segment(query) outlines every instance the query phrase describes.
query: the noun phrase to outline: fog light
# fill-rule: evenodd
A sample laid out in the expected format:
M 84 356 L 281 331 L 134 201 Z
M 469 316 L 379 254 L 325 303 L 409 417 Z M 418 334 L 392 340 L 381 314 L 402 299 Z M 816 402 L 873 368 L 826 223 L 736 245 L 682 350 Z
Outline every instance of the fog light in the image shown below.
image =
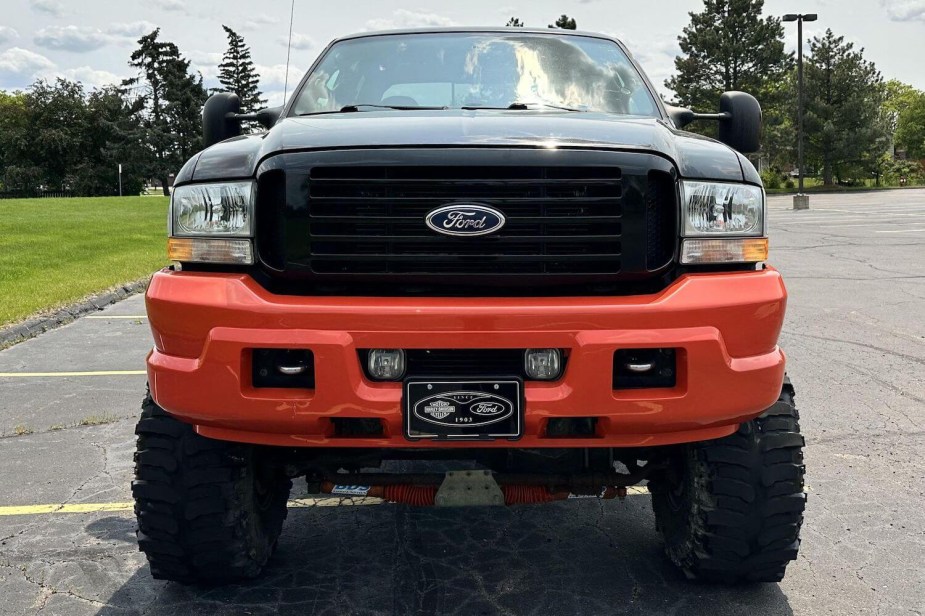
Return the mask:
M 399 349 L 373 349 L 369 351 L 368 360 L 368 371 L 371 377 L 378 380 L 398 380 L 404 375 L 406 363 L 404 350 Z
M 535 380 L 554 380 L 560 376 L 562 363 L 559 349 L 528 349 L 525 353 L 525 372 L 528 378 Z

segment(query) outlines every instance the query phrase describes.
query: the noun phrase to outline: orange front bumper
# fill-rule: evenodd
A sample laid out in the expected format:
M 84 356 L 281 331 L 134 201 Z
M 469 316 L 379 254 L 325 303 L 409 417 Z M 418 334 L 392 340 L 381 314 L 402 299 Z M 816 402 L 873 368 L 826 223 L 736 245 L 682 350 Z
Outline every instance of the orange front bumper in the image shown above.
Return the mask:
M 778 397 L 784 373 L 784 355 L 776 345 L 786 307 L 786 291 L 779 273 L 767 271 L 685 275 L 659 294 L 627 297 L 483 298 L 303 297 L 272 295 L 247 275 L 162 271 L 154 276 L 145 299 L 156 346 L 147 362 L 151 392 L 158 404 L 208 437 L 273 445 L 345 447 L 619 447 L 664 445 L 723 437 L 770 406 Z M 525 435 L 518 442 L 410 442 L 402 436 L 401 383 L 374 383 L 364 378 L 356 350 L 364 348 L 564 348 L 570 352 L 565 375 L 555 383 L 527 382 L 526 387 Z M 617 348 L 678 347 L 678 384 L 672 389 L 615 391 L 612 387 L 613 354 Z M 310 348 L 315 356 L 316 389 L 309 391 L 252 388 L 248 377 L 249 348 Z M 548 417 L 598 416 L 598 432 L 595 438 L 547 438 L 544 430 Z M 380 418 L 385 426 L 383 438 L 335 438 L 331 417 Z

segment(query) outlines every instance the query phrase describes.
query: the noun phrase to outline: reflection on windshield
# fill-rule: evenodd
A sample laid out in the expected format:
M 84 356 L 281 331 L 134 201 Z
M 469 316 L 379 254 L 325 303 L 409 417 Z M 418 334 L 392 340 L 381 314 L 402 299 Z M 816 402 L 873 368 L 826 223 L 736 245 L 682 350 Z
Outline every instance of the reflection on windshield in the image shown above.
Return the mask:
M 298 93 L 295 108 L 297 114 L 332 112 L 353 105 L 378 105 L 398 107 L 487 107 L 506 108 L 514 103 L 543 105 L 630 115 L 657 116 L 657 108 L 642 79 L 620 48 L 611 41 L 582 36 L 492 33 L 486 34 L 461 34 L 442 33 L 377 36 L 343 41 L 332 47 Z

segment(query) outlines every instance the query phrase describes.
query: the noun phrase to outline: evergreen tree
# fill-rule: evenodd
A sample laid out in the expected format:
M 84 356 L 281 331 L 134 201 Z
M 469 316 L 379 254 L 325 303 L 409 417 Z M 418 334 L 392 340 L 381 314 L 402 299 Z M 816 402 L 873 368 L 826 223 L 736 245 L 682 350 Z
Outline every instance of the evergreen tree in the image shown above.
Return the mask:
M 881 76 L 874 64 L 863 59 L 863 49 L 855 51 L 853 43 L 843 41 L 844 37 L 836 37 L 829 28 L 825 35 L 812 39 L 804 68 L 806 149 L 809 159 L 822 167 L 824 184 L 832 184 L 835 179 L 853 179 L 856 173 L 863 171 L 865 175 L 874 167 L 881 154 L 887 149 L 888 120 L 883 111 L 885 87 Z
M 511 17 L 505 26 L 510 27 L 522 27 L 525 25 L 524 24 L 519 18 L 515 17 Z
M 675 59 L 676 75 L 666 81 L 665 85 L 676 93 L 680 105 L 700 111 L 715 111 L 721 93 L 732 90 L 746 91 L 756 97 L 762 105 L 764 118 L 763 148 L 772 159 L 787 158 L 794 133 L 789 118 L 795 97 L 788 77 L 794 58 L 784 50 L 784 30 L 778 17 L 762 17 L 764 0 L 704 0 L 704 9 L 699 13 L 690 13 L 690 23 L 678 38 L 682 54 Z M 716 135 L 716 125 L 712 123 L 695 123 L 690 129 L 710 135 Z
M 733 90 L 745 91 L 757 96 L 771 84 L 778 83 L 792 66 L 792 56 L 784 51 L 783 28 L 779 18 L 769 17 L 762 19 L 763 0 L 704 0 L 704 11 L 690 14 L 691 22 L 678 38 L 683 55 L 675 59 L 676 75 L 665 82 L 677 95 L 678 101 L 687 106 L 705 109 L 715 107 L 719 95 L 723 92 Z
M 159 28 L 138 39 L 139 48 L 131 55 L 129 65 L 139 70 L 139 75 L 123 82 L 124 92 L 133 98 L 132 112 L 138 117 L 147 151 L 146 174 L 162 182 L 164 193 L 168 195 L 167 182 L 169 174 L 177 172 L 186 159 L 201 148 L 201 113 L 206 97 L 201 75 L 189 73 L 190 62 L 181 56 L 175 44 L 158 40 Z
M 254 112 L 264 107 L 267 101 L 262 98 L 262 93 L 259 89 L 259 78 L 252 61 L 249 47 L 245 43 L 243 37 L 227 26 L 223 25 L 224 30 L 228 38 L 228 47 L 219 66 L 219 80 L 224 87 L 223 91 L 232 92 L 238 95 L 241 102 L 242 113 Z
M 577 25 L 575 18 L 569 18 L 566 14 L 562 14 L 556 21 L 555 23 L 548 26 L 550 28 L 557 29 L 564 29 L 577 30 Z

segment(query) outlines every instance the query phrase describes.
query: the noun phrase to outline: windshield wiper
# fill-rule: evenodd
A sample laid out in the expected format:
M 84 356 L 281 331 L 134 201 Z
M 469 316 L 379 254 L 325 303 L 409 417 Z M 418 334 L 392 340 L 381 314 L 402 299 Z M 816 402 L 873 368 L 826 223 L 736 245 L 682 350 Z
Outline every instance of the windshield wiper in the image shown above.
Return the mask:
M 316 112 L 312 112 L 299 114 L 301 116 L 306 116 L 326 114 L 349 113 L 360 112 L 366 109 L 385 109 L 405 111 L 416 110 L 445 110 L 449 108 L 441 106 L 387 105 L 358 103 L 360 104 L 347 105 L 337 110 L 333 110 Z
M 360 103 L 358 104 L 348 105 L 341 108 L 339 112 L 358 112 L 365 108 L 401 110 L 445 110 L 449 108 L 445 106 L 430 106 L 408 105 L 393 105 L 371 104 Z
M 463 106 L 462 109 L 467 110 L 526 110 L 538 108 L 545 108 L 573 112 L 585 112 L 589 110 L 585 109 L 562 106 L 544 102 L 516 102 L 516 101 L 505 107 L 479 106 Z

